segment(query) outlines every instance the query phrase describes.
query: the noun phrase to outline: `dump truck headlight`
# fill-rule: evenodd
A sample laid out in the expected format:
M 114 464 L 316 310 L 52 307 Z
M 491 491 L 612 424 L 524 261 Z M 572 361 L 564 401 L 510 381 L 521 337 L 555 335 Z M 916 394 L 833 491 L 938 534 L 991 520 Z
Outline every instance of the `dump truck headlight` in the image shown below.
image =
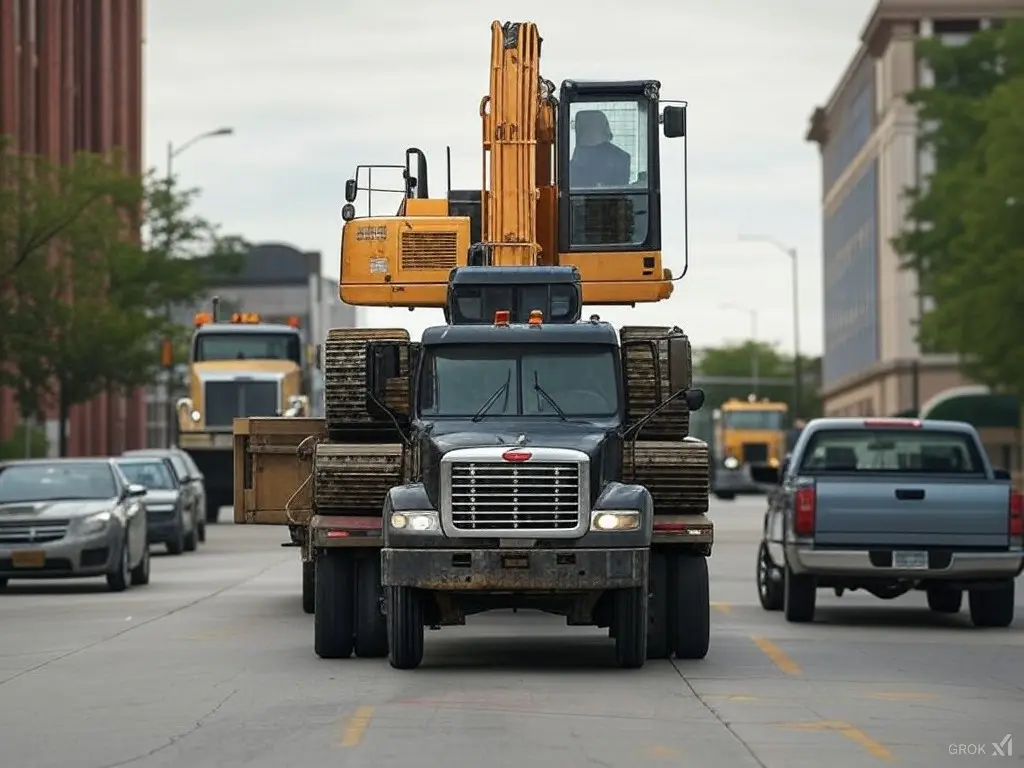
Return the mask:
M 431 511 L 414 511 L 412 512 L 396 512 L 391 515 L 390 524 L 393 529 L 418 533 L 432 533 L 440 530 L 439 520 L 437 512 Z
M 739 465 L 739 461 L 734 457 L 730 456 L 725 459 L 723 463 L 726 469 L 736 469 Z
M 640 526 L 640 515 L 639 511 L 615 510 L 597 510 L 592 513 L 591 530 L 612 532 L 613 531 L 628 531 L 637 530 Z

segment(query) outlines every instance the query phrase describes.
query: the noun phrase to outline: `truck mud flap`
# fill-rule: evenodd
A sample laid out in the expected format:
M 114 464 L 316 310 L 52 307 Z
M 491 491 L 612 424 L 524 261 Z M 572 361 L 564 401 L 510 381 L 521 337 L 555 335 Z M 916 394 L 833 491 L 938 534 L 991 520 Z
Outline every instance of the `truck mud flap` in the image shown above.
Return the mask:
M 325 420 L 317 418 L 266 417 L 236 418 L 233 426 L 234 522 L 241 524 L 286 525 L 306 525 L 313 514 L 312 493 L 313 442 L 326 439 Z

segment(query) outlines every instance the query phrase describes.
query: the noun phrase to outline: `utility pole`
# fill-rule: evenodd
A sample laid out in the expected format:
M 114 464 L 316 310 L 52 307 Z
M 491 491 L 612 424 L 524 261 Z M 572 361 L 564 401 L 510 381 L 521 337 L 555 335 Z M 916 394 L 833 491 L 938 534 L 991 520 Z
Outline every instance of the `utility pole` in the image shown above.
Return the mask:
M 164 369 L 165 407 L 165 447 L 173 446 L 175 439 L 176 410 L 173 402 L 172 393 L 174 363 L 172 341 L 168 336 L 161 341 L 161 362 Z M 205 139 L 233 135 L 234 131 L 233 127 L 223 127 L 196 135 L 176 148 L 170 140 L 167 145 L 166 160 L 166 190 L 168 195 L 173 194 L 173 163 L 175 158 L 195 144 Z M 172 306 L 168 303 L 164 308 L 165 320 L 169 329 L 172 319 Z M 165 246 L 169 256 L 173 245 L 171 232 L 167 230 Z
M 762 242 L 772 245 L 780 252 L 788 257 L 791 263 L 791 289 L 793 333 L 793 344 L 794 348 L 793 362 L 794 417 L 799 419 L 802 406 L 803 368 L 800 349 L 799 278 L 798 252 L 796 248 L 788 246 L 766 235 L 740 235 L 740 240 Z

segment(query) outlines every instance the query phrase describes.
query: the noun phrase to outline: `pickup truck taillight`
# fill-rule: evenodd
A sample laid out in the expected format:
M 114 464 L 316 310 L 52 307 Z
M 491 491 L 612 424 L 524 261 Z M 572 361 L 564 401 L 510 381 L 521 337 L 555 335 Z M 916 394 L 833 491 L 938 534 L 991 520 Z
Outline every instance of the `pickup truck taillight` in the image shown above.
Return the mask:
M 795 534 L 799 536 L 813 536 L 815 527 L 816 499 L 814 487 L 801 487 L 796 492 L 794 500 L 794 508 L 793 529 Z
M 1017 538 L 1024 537 L 1024 496 L 1019 492 L 1011 490 L 1009 504 L 1009 536 Z

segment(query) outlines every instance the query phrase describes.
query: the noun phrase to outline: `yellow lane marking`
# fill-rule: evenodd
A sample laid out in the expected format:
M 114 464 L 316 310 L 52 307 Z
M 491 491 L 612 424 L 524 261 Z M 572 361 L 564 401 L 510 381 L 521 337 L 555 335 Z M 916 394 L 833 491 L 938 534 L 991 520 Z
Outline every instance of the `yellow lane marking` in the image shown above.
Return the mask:
M 731 604 L 723 602 L 711 602 L 710 604 L 712 608 L 722 613 L 727 615 L 732 613 L 732 608 Z
M 927 701 L 937 699 L 937 695 L 929 693 L 905 692 L 878 692 L 867 695 L 870 698 L 891 701 Z
M 375 709 L 371 706 L 364 706 L 358 708 L 352 716 L 343 719 L 340 724 L 341 728 L 341 734 L 340 746 L 347 748 L 355 747 L 359 745 L 372 719 Z
M 844 721 L 822 721 L 818 722 L 795 723 L 784 726 L 793 730 L 814 731 L 830 731 L 839 733 L 846 738 L 855 743 L 875 758 L 881 761 L 893 761 L 894 757 L 890 750 L 858 728 Z
M 780 648 L 772 641 L 764 637 L 755 636 L 751 639 L 765 655 L 784 673 L 793 676 L 798 676 L 802 674 L 801 667 L 794 661 Z

